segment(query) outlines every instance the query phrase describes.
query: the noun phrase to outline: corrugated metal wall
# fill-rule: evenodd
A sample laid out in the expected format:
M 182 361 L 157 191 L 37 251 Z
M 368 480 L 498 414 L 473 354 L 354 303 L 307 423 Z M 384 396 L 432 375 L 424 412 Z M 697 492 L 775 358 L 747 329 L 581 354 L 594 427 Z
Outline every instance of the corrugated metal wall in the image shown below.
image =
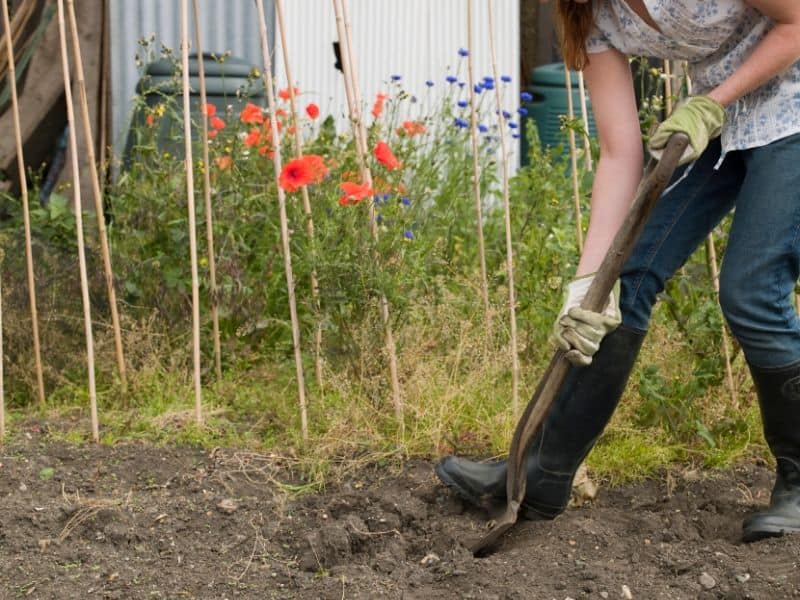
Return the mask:
M 446 84 L 443 79 L 461 63 L 461 77 L 466 78 L 466 61 L 459 61 L 458 49 L 467 46 L 466 9 L 468 0 L 348 0 L 360 84 L 364 101 L 371 103 L 376 93 L 386 89 L 386 82 L 392 74 L 402 75 L 404 88 L 424 100 L 426 92 L 425 81 L 431 79 L 440 87 Z M 285 6 L 292 74 L 306 99 L 315 101 L 324 112 L 336 115 L 341 130 L 347 127 L 344 116 L 346 105 L 341 75 L 334 67 L 333 42 L 338 38 L 331 0 L 287 0 Z M 513 76 L 512 84 L 506 89 L 508 108 L 515 109 L 519 90 L 517 78 L 519 59 L 519 0 L 493 0 L 498 67 L 501 73 Z M 491 74 L 488 40 L 487 0 L 473 0 L 476 78 Z M 286 86 L 280 44 L 276 44 L 276 69 L 280 87 Z
M 362 95 L 370 103 L 376 93 L 385 89 L 388 78 L 394 74 L 402 75 L 404 88 L 424 99 L 426 90 L 425 81 L 429 79 L 442 87 L 446 75 L 460 67 L 461 76 L 465 76 L 466 63 L 458 58 L 457 49 L 466 46 L 466 2 L 473 1 L 476 77 L 491 74 L 488 44 L 487 0 L 348 0 Z M 292 73 L 305 98 L 316 102 L 324 112 L 335 115 L 340 128 L 346 128 L 346 105 L 341 75 L 334 67 L 333 43 L 337 37 L 331 0 L 284 0 Z M 132 96 L 139 77 L 134 60 L 140 39 L 156 34 L 156 49 L 163 43 L 177 51 L 180 31 L 178 0 L 111 0 L 113 124 L 114 139 L 118 150 L 127 130 Z M 200 0 L 204 49 L 220 53 L 227 50 L 258 65 L 262 64 L 254 2 L 250 0 Z M 515 107 L 519 89 L 517 79 L 519 56 L 518 0 L 494 0 L 498 69 L 514 78 L 505 91 L 509 110 Z M 280 43 L 276 43 L 275 65 L 278 85 L 286 86 Z
M 130 118 L 131 104 L 140 75 L 135 64 L 135 56 L 140 49 L 138 41 L 155 34 L 155 48 L 158 53 L 162 43 L 178 53 L 180 49 L 180 3 L 176 0 L 110 0 L 111 47 L 112 111 L 113 138 L 117 152 L 121 151 Z M 258 65 L 263 64 L 255 5 L 251 0 L 199 0 L 201 19 L 201 33 L 204 52 L 222 53 L 228 49 L 235 55 Z M 274 23 L 271 0 L 266 0 L 265 5 L 268 16 L 270 39 L 274 37 Z M 190 32 L 193 40 L 194 23 L 190 4 Z

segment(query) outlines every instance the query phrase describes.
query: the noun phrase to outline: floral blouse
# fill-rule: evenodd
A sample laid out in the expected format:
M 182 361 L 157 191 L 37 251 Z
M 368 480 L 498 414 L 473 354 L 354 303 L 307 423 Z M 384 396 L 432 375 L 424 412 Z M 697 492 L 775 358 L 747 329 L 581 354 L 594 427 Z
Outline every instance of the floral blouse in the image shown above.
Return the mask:
M 631 9 L 625 0 L 601 0 L 596 9 L 594 29 L 587 44 L 588 53 L 596 53 L 613 47 L 628 55 L 644 55 L 688 62 L 695 93 L 704 94 L 720 84 L 737 69 L 773 26 L 773 21 L 741 0 L 643 0 L 651 17 L 662 32 L 656 31 Z M 727 108 L 728 122 L 722 132 L 723 153 L 762 146 L 800 131 L 800 61 L 758 89 L 741 98 Z

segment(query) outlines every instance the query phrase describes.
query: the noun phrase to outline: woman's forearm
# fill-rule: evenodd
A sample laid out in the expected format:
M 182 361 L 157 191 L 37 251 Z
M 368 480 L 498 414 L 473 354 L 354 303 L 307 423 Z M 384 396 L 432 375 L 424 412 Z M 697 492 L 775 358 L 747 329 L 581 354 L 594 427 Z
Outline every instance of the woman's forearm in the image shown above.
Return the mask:
M 751 54 L 739 68 L 726 80 L 707 94 L 725 106 L 731 104 L 743 96 L 757 89 L 788 68 L 800 59 L 800 23 L 777 23 L 767 35 L 755 48 Z
M 628 152 L 618 156 L 602 155 L 597 167 L 593 188 L 590 221 L 583 250 L 577 269 L 577 276 L 593 273 L 597 271 L 616 234 L 627 214 L 634 197 L 641 178 L 643 162 L 643 153 L 639 145 L 638 150 L 634 147 Z

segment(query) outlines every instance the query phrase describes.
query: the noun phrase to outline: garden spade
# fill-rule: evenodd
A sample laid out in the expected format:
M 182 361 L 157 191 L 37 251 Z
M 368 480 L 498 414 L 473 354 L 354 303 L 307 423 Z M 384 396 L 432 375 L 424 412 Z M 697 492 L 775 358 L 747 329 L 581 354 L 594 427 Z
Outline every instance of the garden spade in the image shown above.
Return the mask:
M 659 161 L 651 160 L 630 210 L 612 243 L 580 307 L 597 313 L 602 311 L 610 293 L 652 210 L 670 181 L 689 142 L 688 137 L 683 134 L 674 134 L 670 139 Z M 467 546 L 476 556 L 489 552 L 500 538 L 516 523 L 519 509 L 525 495 L 527 479 L 527 457 L 532 441 L 571 368 L 575 368 L 565 358 L 566 351 L 558 349 L 554 355 L 516 427 L 509 452 L 507 476 L 507 505 L 504 513 L 496 522 L 494 526 L 483 538 Z

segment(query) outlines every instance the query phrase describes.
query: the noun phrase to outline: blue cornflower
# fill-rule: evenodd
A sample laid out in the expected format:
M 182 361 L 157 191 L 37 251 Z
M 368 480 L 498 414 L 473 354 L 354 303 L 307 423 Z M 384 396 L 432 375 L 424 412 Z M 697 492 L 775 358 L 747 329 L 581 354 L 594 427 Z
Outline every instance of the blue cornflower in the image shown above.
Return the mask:
M 467 82 L 459 82 L 458 84 L 459 88 L 463 89 L 465 87 L 466 83 Z
M 427 80 L 425 83 L 426 86 L 428 87 L 432 87 L 434 86 L 434 82 L 431 80 Z
M 503 110 L 502 113 L 504 119 L 507 119 L 505 120 L 511 119 L 512 115 L 507 111 Z
M 459 118 L 455 118 L 454 121 L 454 125 L 459 128 L 466 128 L 470 125 L 463 119 Z
M 481 83 L 476 83 L 473 88 L 475 93 L 478 94 L 480 94 L 483 90 L 484 89 Z
M 412 231 L 407 229 L 405 229 L 403 234 L 405 239 L 409 241 L 410 241 L 414 239 L 414 235 Z
M 518 124 L 516 122 L 510 121 L 508 123 L 509 128 L 513 129 L 517 129 L 518 128 Z
M 382 223 L 384 219 L 383 218 L 381 214 L 377 214 L 376 217 L 376 222 L 380 224 L 381 223 Z
M 456 77 L 452 75 L 449 75 L 446 77 L 446 81 L 451 84 L 455 83 L 458 81 L 457 77 Z
M 466 100 L 461 100 L 457 102 L 457 105 L 461 108 L 466 108 L 470 105 L 469 104 Z
M 501 78 L 501 80 L 505 83 L 510 83 L 512 80 L 511 76 L 506 75 L 502 75 Z
M 385 205 L 386 202 L 387 204 L 390 197 L 391 196 L 387 193 L 384 193 L 382 197 Z
M 528 111 L 529 112 L 526 108 L 522 107 L 521 107 L 517 109 L 517 111 L 520 115 L 524 116 L 528 115 Z
M 484 89 L 489 90 L 494 90 L 495 88 L 495 84 L 493 80 L 489 79 L 485 79 L 482 83 Z
M 518 139 L 520 138 L 520 134 L 515 132 L 511 134 L 513 139 Z
M 375 194 L 373 198 L 373 202 L 375 206 L 381 206 L 382 204 L 380 195 Z
M 391 76 L 391 80 L 397 82 L 395 81 L 400 81 L 402 78 L 402 76 L 398 74 L 394 74 L 392 75 Z
M 403 205 L 405 206 L 409 206 L 411 205 L 411 201 L 410 198 L 406 197 L 402 197 L 400 200 Z
M 483 77 L 483 81 L 486 82 L 493 84 L 494 82 L 494 78 L 488 75 Z
M 483 133 L 487 133 L 489 130 L 489 129 L 486 125 L 482 124 L 478 124 L 478 128 L 479 132 Z
M 467 57 L 469 54 L 468 50 L 464 48 L 460 48 L 458 51 L 459 56 L 463 57 Z
M 524 91 L 520 93 L 520 97 L 523 102 L 530 102 L 533 100 L 533 96 L 529 93 Z

